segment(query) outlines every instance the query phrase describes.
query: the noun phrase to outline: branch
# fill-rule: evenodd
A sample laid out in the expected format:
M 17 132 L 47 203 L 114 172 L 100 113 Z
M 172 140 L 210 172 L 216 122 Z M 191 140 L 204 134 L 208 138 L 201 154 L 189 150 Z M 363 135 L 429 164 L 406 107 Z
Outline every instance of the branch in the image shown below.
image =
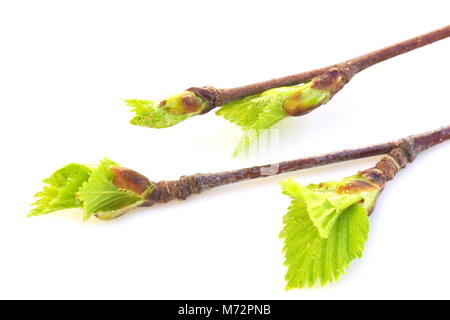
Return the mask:
M 331 153 L 271 164 L 216 173 L 198 174 L 183 176 L 178 180 L 154 182 L 136 171 L 123 167 L 108 159 L 103 159 L 99 165 L 95 166 L 72 163 L 56 171 L 48 178 L 43 181 L 47 184 L 42 191 L 36 194 L 37 199 L 29 215 L 34 216 L 41 215 L 68 208 L 82 208 L 84 212 L 84 218 L 88 219 L 93 215 L 101 219 L 108 220 L 118 217 L 139 206 L 149 206 L 159 203 L 165 203 L 174 199 L 183 200 L 192 194 L 197 194 L 216 187 L 252 179 L 262 178 L 319 166 L 345 161 L 379 155 L 385 155 L 375 167 L 359 173 L 356 184 L 349 183 L 345 185 L 346 191 L 358 192 L 361 186 L 367 187 L 367 180 L 372 186 L 377 185 L 377 190 L 382 190 L 385 183 L 394 177 L 396 173 L 421 152 L 437 144 L 450 139 L 450 125 L 437 130 L 393 141 L 354 149 L 348 149 Z M 358 182 L 362 176 L 366 181 Z
M 165 203 L 174 199 L 185 200 L 190 194 L 197 194 L 212 188 L 247 180 L 267 177 L 284 173 L 322 166 L 335 163 L 380 155 L 388 154 L 394 150 L 398 149 L 402 150 L 408 162 L 412 162 L 419 153 L 435 145 L 450 139 L 450 125 L 437 130 L 420 134 L 397 140 L 354 149 L 348 149 L 321 155 L 309 157 L 288 161 L 216 173 L 202 174 L 198 174 L 186 176 L 182 176 L 179 180 L 154 182 L 148 182 L 155 185 L 153 191 L 148 196 L 142 206 L 150 206 L 156 203 Z M 392 173 L 386 173 L 385 181 L 393 178 Z M 368 176 L 373 172 L 368 169 Z M 372 179 L 376 180 L 377 176 Z
M 239 87 L 223 89 L 218 89 L 209 86 L 201 88 L 195 87 L 187 89 L 196 93 L 208 102 L 210 106 L 207 111 L 232 101 L 248 96 L 260 93 L 269 89 L 285 86 L 290 86 L 307 82 L 318 76 L 327 72 L 334 68 L 340 70 L 345 76 L 345 82 L 347 82 L 355 75 L 361 71 L 380 62 L 446 38 L 450 36 L 450 25 L 442 28 L 410 39 L 384 48 L 334 65 L 293 75 L 283 77 L 261 82 Z
M 194 116 L 204 114 L 215 108 L 220 106 L 216 114 L 239 126 L 243 129 L 243 134 L 235 151 L 235 155 L 247 148 L 250 143 L 256 139 L 262 131 L 270 128 L 275 124 L 288 117 L 304 115 L 329 102 L 352 78 L 357 73 L 377 63 L 450 36 L 450 25 L 437 30 L 341 63 L 302 73 L 235 88 L 219 89 L 212 87 L 194 87 L 159 101 L 133 99 L 125 101 L 132 109 L 135 115 L 130 122 L 135 125 L 153 128 L 166 128 L 177 124 Z

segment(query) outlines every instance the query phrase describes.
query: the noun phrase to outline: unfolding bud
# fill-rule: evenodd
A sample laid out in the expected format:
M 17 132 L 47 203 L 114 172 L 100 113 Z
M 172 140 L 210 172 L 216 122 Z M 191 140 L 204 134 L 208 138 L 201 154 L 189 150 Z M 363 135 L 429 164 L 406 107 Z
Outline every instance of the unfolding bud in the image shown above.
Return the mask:
M 193 92 L 189 91 L 185 91 L 178 94 L 171 96 L 166 99 L 161 101 L 159 104 L 160 107 L 165 109 L 173 113 L 182 114 L 187 114 L 194 115 L 198 114 L 202 112 L 206 106 L 206 103 L 198 96 Z
M 134 170 L 119 166 L 111 167 L 111 169 L 114 176 L 112 183 L 117 187 L 121 189 L 125 189 L 133 192 L 139 195 L 145 195 L 145 193 L 149 191 L 149 187 L 154 185 L 148 178 Z
M 75 163 L 71 163 L 56 171 L 49 177 L 42 181 L 46 184 L 42 190 L 34 195 L 38 199 L 33 204 L 34 208 L 30 212 L 28 216 L 36 216 L 50 213 L 56 211 L 69 208 L 78 208 L 82 207 L 82 201 L 77 197 L 76 193 L 86 181 L 88 181 L 92 174 L 92 170 L 87 166 Z
M 345 84 L 344 79 L 341 73 L 338 69 L 333 69 L 315 78 L 311 81 L 299 87 L 299 89 L 287 99 L 283 105 L 283 108 L 289 116 L 300 116 L 308 113 L 320 106 L 328 102 Z
M 84 210 L 84 219 L 87 220 L 93 215 L 100 219 L 107 220 L 115 218 L 124 214 L 130 210 L 143 204 L 147 196 L 154 188 L 154 184 L 145 177 L 133 170 L 118 166 L 116 163 L 108 159 L 103 159 L 98 166 L 90 166 L 79 164 L 70 164 L 57 171 L 44 181 L 47 184 L 42 191 L 35 195 L 39 198 L 34 204 L 35 208 L 32 209 L 29 216 L 33 216 L 45 214 L 63 209 L 76 208 L 80 208 Z
M 284 218 L 284 228 L 280 236 L 285 240 L 285 264 L 289 267 L 286 276 L 287 288 L 300 288 L 313 285 L 318 282 L 323 285 L 328 282 L 338 280 L 353 259 L 361 257 L 369 231 L 369 222 L 368 217 L 374 209 L 377 199 L 387 181 L 391 180 L 408 162 L 407 152 L 400 148 L 395 148 L 386 155 L 372 168 L 363 171 L 353 176 L 341 180 L 303 186 L 291 179 L 285 180 L 280 183 L 284 193 L 292 199 L 288 212 Z
M 192 91 L 185 91 L 171 96 L 158 102 L 147 100 L 130 99 L 125 101 L 137 115 L 130 121 L 133 124 L 153 128 L 163 128 L 172 126 L 193 116 L 201 113 L 206 109 L 208 105 L 206 101 Z
M 243 150 L 249 145 L 251 141 L 257 138 L 262 130 L 268 129 L 278 122 L 289 116 L 301 116 L 328 102 L 346 83 L 343 73 L 337 69 L 332 69 L 306 83 L 299 85 L 275 88 L 267 90 L 261 93 L 230 102 L 221 107 L 215 114 L 222 116 L 226 119 L 238 125 L 244 130 L 244 134 L 241 139 L 236 149 L 235 154 Z
M 359 174 L 341 180 L 303 186 L 291 179 L 285 180 L 280 183 L 284 193 L 292 199 L 288 212 L 284 217 L 284 228 L 280 235 L 284 240 L 285 264 L 288 268 L 286 276 L 287 289 L 309 287 L 313 286 L 317 283 L 324 285 L 329 282 L 338 280 L 353 259 L 361 257 L 368 237 L 369 227 L 368 213 L 374 208 L 376 200 L 382 188 L 364 177 L 363 175 Z
M 353 176 L 345 178 L 340 181 L 325 182 L 318 184 L 311 184 L 307 186 L 303 186 L 292 180 L 287 180 L 280 183 L 283 189 L 283 192 L 292 198 L 303 202 L 309 217 L 322 237 L 327 238 L 334 225 L 341 215 L 349 208 L 354 205 L 360 206 L 368 213 L 372 211 L 375 205 L 376 200 L 382 189 L 381 187 L 367 179 L 361 173 Z

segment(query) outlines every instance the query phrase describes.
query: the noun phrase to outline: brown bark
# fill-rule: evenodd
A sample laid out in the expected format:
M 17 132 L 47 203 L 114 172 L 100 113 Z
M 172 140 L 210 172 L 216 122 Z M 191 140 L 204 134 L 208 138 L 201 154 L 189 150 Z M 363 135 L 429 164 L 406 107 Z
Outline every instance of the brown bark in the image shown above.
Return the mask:
M 320 75 L 334 68 L 338 69 L 344 78 L 346 83 L 357 73 L 373 65 L 399 55 L 449 37 L 450 37 L 450 25 L 445 27 L 375 51 L 334 65 L 292 75 L 252 84 L 234 88 L 218 89 L 209 86 L 205 87 L 193 87 L 186 90 L 194 92 L 208 102 L 209 107 L 205 109 L 203 113 L 207 112 L 214 108 L 235 100 L 248 96 L 260 93 L 266 90 L 283 86 L 289 86 L 307 82 Z
M 294 171 L 326 165 L 334 163 L 380 155 L 385 155 L 376 165 L 375 167 L 362 172 L 368 179 L 382 186 L 396 175 L 401 168 L 405 167 L 407 163 L 413 161 L 419 153 L 437 144 L 450 139 L 450 125 L 437 130 L 389 142 L 353 149 L 348 149 L 317 156 L 309 157 L 272 164 L 216 173 L 198 174 L 183 176 L 178 180 L 168 181 L 152 182 L 156 188 L 148 196 L 143 206 L 150 206 L 156 203 L 164 203 L 176 199 L 183 200 L 192 194 L 197 194 L 212 188 L 247 180 L 266 177 Z

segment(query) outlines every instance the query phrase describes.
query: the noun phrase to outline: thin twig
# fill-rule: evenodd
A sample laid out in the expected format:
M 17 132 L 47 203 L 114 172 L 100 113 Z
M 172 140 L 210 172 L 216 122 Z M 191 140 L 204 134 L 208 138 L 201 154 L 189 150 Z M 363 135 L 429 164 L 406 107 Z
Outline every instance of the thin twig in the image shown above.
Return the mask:
M 248 96 L 260 93 L 269 89 L 284 86 L 289 86 L 307 82 L 320 75 L 335 68 L 339 70 L 344 77 L 346 83 L 357 73 L 373 65 L 399 55 L 449 37 L 450 37 L 450 25 L 445 27 L 413 38 L 381 49 L 338 64 L 301 73 L 234 88 L 218 89 L 210 86 L 204 87 L 195 87 L 187 89 L 196 93 L 209 103 L 209 107 L 203 112 L 207 112 L 214 108 L 235 100 Z
M 164 203 L 176 199 L 183 200 L 192 194 L 197 194 L 209 189 L 220 186 L 247 180 L 272 176 L 288 172 L 317 167 L 334 163 L 380 155 L 388 154 L 396 149 L 401 149 L 406 156 L 409 162 L 413 161 L 419 153 L 437 144 L 450 139 L 450 125 L 437 130 L 389 142 L 353 149 L 348 149 L 321 155 L 309 157 L 288 161 L 217 173 L 197 174 L 187 176 L 183 176 L 178 180 L 169 181 L 151 182 L 141 175 L 131 170 L 125 172 L 128 181 L 139 181 L 140 189 L 146 189 L 151 183 L 155 186 L 154 190 L 148 196 L 143 206 L 150 206 L 156 203 Z

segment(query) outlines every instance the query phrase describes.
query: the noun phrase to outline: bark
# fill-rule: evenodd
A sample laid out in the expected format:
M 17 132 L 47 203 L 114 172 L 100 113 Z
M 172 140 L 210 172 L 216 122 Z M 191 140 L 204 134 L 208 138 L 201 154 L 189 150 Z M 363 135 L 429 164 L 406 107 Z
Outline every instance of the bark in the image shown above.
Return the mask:
M 340 72 L 346 83 L 355 75 L 364 69 L 391 58 L 435 42 L 450 37 L 450 25 L 445 27 L 375 51 L 334 65 L 292 75 L 252 84 L 234 88 L 218 89 L 210 86 L 202 87 L 193 87 L 186 90 L 192 91 L 204 99 L 208 103 L 208 107 L 202 112 L 205 113 L 214 108 L 235 100 L 248 96 L 260 93 L 269 89 L 285 86 L 291 86 L 307 82 L 335 68 Z
M 361 173 L 367 178 L 383 187 L 385 183 L 393 178 L 408 162 L 412 162 L 419 153 L 435 145 L 450 139 L 450 125 L 437 130 L 389 142 L 377 144 L 359 148 L 343 150 L 326 154 L 259 166 L 215 173 L 197 174 L 182 177 L 178 180 L 154 182 L 149 181 L 155 188 L 147 197 L 144 206 L 150 206 L 156 203 L 165 203 L 174 199 L 184 200 L 192 194 L 197 194 L 216 187 L 252 179 L 262 178 L 289 172 L 357 159 L 380 155 L 385 155 L 374 167 Z M 142 183 L 143 177 L 132 179 Z

